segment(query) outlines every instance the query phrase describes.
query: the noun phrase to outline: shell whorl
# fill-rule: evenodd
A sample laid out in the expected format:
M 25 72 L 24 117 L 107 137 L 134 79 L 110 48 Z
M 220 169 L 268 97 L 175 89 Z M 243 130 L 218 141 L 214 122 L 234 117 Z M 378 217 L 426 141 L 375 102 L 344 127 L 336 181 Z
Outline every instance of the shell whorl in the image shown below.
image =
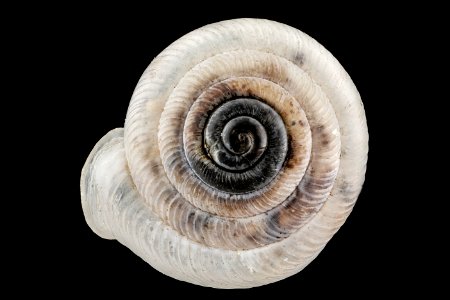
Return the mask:
M 100 140 L 90 155 L 82 171 L 81 190 L 83 210 L 89 226 L 100 236 L 120 241 L 158 270 L 177 279 L 201 285 L 222 288 L 237 288 L 258 286 L 280 280 L 298 272 L 314 259 L 350 213 L 363 184 L 368 150 L 368 135 L 364 111 L 360 97 L 349 76 L 333 56 L 313 39 L 296 29 L 273 21 L 253 19 L 238 19 L 211 24 L 196 30 L 179 39 L 157 56 L 143 74 L 132 96 L 124 128 L 113 130 Z

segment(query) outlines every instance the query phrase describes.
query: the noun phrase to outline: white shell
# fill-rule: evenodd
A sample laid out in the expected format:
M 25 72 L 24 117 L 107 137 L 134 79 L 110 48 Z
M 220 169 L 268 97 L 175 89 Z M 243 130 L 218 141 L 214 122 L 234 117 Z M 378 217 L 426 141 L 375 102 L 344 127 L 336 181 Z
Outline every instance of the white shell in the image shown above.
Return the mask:
M 364 110 L 358 91 L 348 75 L 336 59 L 313 39 L 296 29 L 273 21 L 254 19 L 236 19 L 208 25 L 192 32 L 177 40 L 156 57 L 143 74 L 132 96 L 124 129 L 113 129 L 99 141 L 87 159 L 81 175 L 81 198 L 86 221 L 95 233 L 106 239 L 116 239 L 162 273 L 177 279 L 199 285 L 220 288 L 248 288 L 275 282 L 297 273 L 316 257 L 351 212 L 363 185 L 368 151 L 368 134 Z M 257 96 L 274 108 L 282 118 L 288 135 L 291 155 L 273 180 L 261 189 L 242 194 L 226 193 L 206 184 L 189 167 L 187 150 L 204 140 L 190 135 L 209 104 L 214 105 L 215 97 L 226 89 L 241 97 Z

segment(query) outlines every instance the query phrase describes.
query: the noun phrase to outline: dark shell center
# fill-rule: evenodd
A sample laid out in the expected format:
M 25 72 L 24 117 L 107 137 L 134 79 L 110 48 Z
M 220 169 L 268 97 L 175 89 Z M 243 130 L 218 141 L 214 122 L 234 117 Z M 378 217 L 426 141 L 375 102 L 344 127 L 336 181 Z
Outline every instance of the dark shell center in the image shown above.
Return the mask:
M 228 153 L 219 147 L 213 147 L 209 153 L 211 158 L 219 165 L 229 170 L 242 170 L 248 168 L 258 160 L 264 152 L 267 146 L 267 134 L 260 122 L 253 118 L 246 116 L 241 116 L 230 120 L 225 126 L 221 134 L 221 139 L 225 149 L 229 151 Z
M 201 157 L 187 157 L 196 174 L 206 183 L 220 190 L 235 193 L 246 193 L 255 191 L 265 186 L 277 175 L 283 164 L 287 153 L 288 143 L 287 135 L 283 120 L 274 109 L 260 100 L 245 98 L 238 98 L 226 102 L 213 111 L 206 122 L 203 132 L 203 148 L 207 158 L 206 160 Z

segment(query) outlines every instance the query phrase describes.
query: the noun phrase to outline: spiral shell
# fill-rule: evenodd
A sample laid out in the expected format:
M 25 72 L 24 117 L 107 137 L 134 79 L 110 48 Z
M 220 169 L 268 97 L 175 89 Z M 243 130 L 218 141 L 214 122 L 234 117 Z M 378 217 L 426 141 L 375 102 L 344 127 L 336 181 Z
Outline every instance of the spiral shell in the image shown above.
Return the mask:
M 368 134 L 363 106 L 358 93 L 350 78 L 335 58 L 313 39 L 296 29 L 273 21 L 254 19 L 238 19 L 211 24 L 189 33 L 172 44 L 156 57 L 141 77 L 130 102 L 124 129 L 113 129 L 97 143 L 86 161 L 81 178 L 81 199 L 86 222 L 102 238 L 117 239 L 159 271 L 177 279 L 200 285 L 221 288 L 248 288 L 277 281 L 297 273 L 316 257 L 351 212 L 363 184 L 368 153 Z

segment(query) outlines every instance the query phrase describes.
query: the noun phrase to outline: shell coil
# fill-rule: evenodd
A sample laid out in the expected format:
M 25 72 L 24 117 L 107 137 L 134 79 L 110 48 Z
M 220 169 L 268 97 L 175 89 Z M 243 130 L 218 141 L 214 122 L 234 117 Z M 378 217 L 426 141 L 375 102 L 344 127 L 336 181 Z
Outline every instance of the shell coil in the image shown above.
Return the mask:
M 112 130 L 97 143 L 83 167 L 81 178 L 81 196 L 83 209 L 87 223 L 99 236 L 121 242 L 159 271 L 174 278 L 200 285 L 221 288 L 249 288 L 277 281 L 297 273 L 316 257 L 351 212 L 363 185 L 367 161 L 368 135 L 364 109 L 358 92 L 351 79 L 336 59 L 317 42 L 297 29 L 273 21 L 256 19 L 235 19 L 207 25 L 188 34 L 173 43 L 154 59 L 138 82 L 129 105 L 124 128 Z

